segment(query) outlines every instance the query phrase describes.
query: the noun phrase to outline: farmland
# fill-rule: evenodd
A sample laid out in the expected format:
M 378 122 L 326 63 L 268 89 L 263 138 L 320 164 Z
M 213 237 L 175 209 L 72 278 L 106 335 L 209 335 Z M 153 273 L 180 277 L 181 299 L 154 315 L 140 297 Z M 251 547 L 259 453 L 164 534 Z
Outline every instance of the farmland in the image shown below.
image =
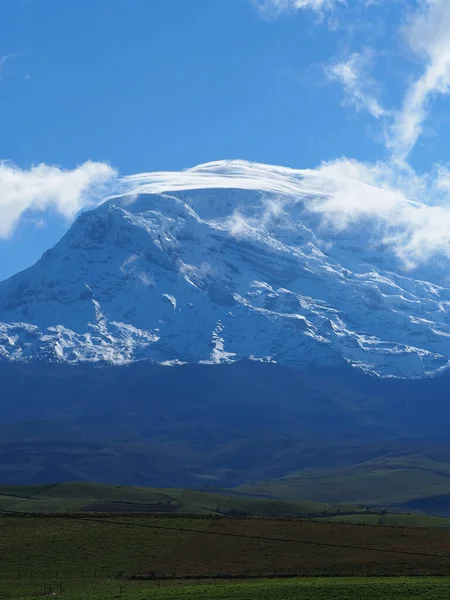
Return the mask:
M 140 600 L 147 598 L 185 600 L 196 598 L 250 600 L 254 598 L 271 600 L 297 598 L 313 600 L 356 599 L 449 599 L 450 588 L 450 520 L 419 514 L 405 514 L 356 506 L 270 499 L 234 492 L 224 493 L 177 489 L 145 488 L 78 483 L 37 486 L 0 486 L 0 600 L 24 600 L 52 594 L 70 600 L 109 600 L 113 598 Z
M 114 598 L 142 600 L 146 597 L 179 600 L 194 598 L 279 599 L 299 598 L 314 600 L 341 598 L 394 599 L 401 598 L 448 599 L 450 591 L 450 532 L 440 528 L 365 525 L 309 519 L 280 519 L 169 515 L 90 515 L 73 513 L 59 516 L 33 515 L 0 517 L 0 599 L 34 598 L 39 595 L 54 595 L 71 600 L 104 600 Z
M 210 577 L 259 577 L 281 575 L 319 576 L 420 575 L 450 575 L 450 533 L 442 529 L 386 527 L 309 520 L 190 517 L 133 516 L 125 517 L 1 517 L 0 522 L 0 575 L 3 579 L 36 580 L 67 578 L 100 578 L 159 577 L 163 578 Z

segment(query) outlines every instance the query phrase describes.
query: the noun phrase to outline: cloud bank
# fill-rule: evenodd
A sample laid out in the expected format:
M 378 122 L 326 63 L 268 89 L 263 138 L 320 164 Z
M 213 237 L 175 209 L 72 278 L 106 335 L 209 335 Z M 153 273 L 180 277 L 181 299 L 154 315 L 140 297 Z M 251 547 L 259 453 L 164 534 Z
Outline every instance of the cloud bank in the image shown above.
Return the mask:
M 66 170 L 58 167 L 41 164 L 25 170 L 7 162 L 0 163 L 0 237 L 5 238 L 11 235 L 22 217 L 28 211 L 42 211 L 50 209 L 69 219 L 73 218 L 81 209 L 91 206 L 99 202 L 106 192 L 106 184 L 116 176 L 116 170 L 104 163 L 89 161 L 72 170 Z
M 354 227 L 364 227 L 374 235 L 373 242 L 381 242 L 398 257 L 406 269 L 413 269 L 440 257 L 450 261 L 450 205 L 449 201 L 450 179 L 450 172 L 443 168 L 437 168 L 433 171 L 422 176 L 417 175 L 410 166 L 384 163 L 366 164 L 346 159 L 323 164 L 317 171 L 321 179 L 322 190 L 327 192 L 313 202 L 309 209 L 323 216 L 324 223 L 337 230 L 348 230 Z

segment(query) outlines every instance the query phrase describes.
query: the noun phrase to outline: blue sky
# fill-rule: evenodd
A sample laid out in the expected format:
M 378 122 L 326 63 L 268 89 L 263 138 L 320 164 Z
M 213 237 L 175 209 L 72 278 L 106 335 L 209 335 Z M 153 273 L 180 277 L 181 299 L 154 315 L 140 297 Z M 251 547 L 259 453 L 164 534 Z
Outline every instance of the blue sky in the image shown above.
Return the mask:
M 98 202 L 114 185 L 115 177 L 141 172 L 183 169 L 214 160 L 237 158 L 304 169 L 318 167 L 326 161 L 334 170 L 350 169 L 343 157 L 351 160 L 351 176 L 417 196 L 439 192 L 440 201 L 450 187 L 446 164 L 448 159 L 450 62 L 450 2 L 444 0 L 117 0 L 2 0 L 0 7 L 0 155 L 0 175 L 0 279 L 31 264 L 62 235 L 77 212 Z

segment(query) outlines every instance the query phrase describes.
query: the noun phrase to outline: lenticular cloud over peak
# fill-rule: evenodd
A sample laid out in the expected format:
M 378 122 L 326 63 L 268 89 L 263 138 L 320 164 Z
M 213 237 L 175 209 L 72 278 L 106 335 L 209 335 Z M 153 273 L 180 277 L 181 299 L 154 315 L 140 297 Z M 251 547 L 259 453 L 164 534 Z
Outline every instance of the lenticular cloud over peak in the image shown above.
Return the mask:
M 276 193 L 298 195 L 303 193 L 302 181 L 305 174 L 309 172 L 278 166 L 272 166 L 240 160 L 218 161 L 203 164 L 187 170 L 176 172 L 165 172 L 145 173 L 124 178 L 122 182 L 127 186 L 133 187 L 131 193 L 138 191 L 142 193 L 160 193 L 178 190 L 201 189 L 250 189 Z M 138 186 L 134 190 L 133 185 Z
M 377 237 L 373 241 L 385 243 L 386 252 L 393 252 L 407 269 L 415 268 L 438 257 L 445 260 L 450 259 L 450 174 L 443 168 L 425 176 L 418 176 L 408 165 L 379 163 L 367 164 L 347 159 L 322 164 L 318 169 L 297 169 L 253 163 L 241 160 L 211 162 L 179 172 L 165 172 L 145 173 L 123 178 L 120 183 L 121 192 L 131 199 L 138 194 L 158 194 L 178 191 L 224 189 L 256 190 L 273 196 L 279 196 L 279 205 L 302 203 L 306 210 L 321 217 L 325 239 L 327 230 L 344 231 L 361 224 L 370 225 L 368 231 Z M 238 213 L 241 209 L 237 203 L 234 208 Z

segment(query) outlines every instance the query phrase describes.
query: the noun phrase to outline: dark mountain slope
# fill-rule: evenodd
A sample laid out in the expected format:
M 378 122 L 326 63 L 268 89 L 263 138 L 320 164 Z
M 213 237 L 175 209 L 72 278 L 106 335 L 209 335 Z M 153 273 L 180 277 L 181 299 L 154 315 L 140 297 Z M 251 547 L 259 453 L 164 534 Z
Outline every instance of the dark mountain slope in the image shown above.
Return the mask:
M 0 427 L 0 481 L 22 483 L 82 479 L 108 482 L 160 486 L 190 486 L 208 483 L 227 486 L 264 478 L 279 477 L 294 470 L 340 466 L 378 457 L 389 451 L 408 452 L 419 443 L 419 438 L 446 438 L 449 413 L 449 380 L 447 376 L 418 380 L 399 380 L 370 377 L 346 365 L 334 369 L 317 367 L 301 371 L 275 365 L 249 361 L 226 365 L 189 365 L 169 368 L 143 362 L 126 367 L 96 368 L 88 365 L 75 367 L 55 364 L 18 364 L 0 365 L 0 407 L 3 417 Z

